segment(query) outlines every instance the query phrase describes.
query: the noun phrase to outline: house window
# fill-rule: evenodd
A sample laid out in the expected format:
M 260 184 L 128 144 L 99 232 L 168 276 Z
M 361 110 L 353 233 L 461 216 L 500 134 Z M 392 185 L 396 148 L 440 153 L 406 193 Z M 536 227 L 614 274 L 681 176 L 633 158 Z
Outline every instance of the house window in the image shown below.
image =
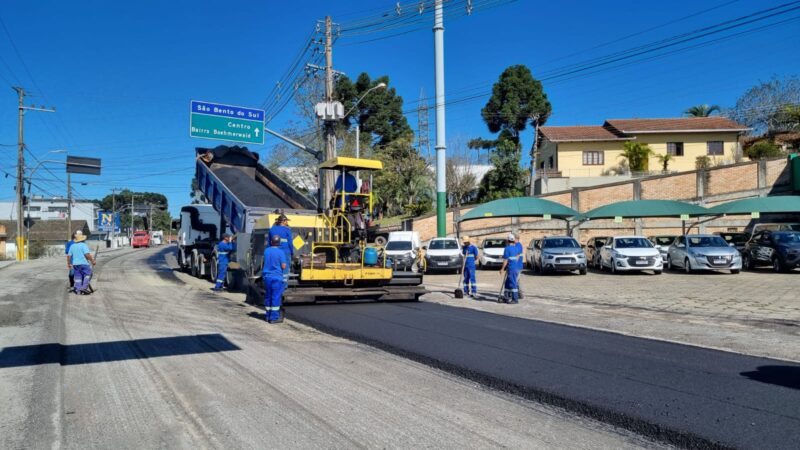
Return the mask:
M 667 142 L 667 153 L 672 156 L 684 156 L 684 142 Z
M 583 151 L 583 165 L 604 165 L 604 151 Z
M 711 156 L 718 156 L 724 154 L 723 145 L 723 141 L 707 141 L 707 154 Z

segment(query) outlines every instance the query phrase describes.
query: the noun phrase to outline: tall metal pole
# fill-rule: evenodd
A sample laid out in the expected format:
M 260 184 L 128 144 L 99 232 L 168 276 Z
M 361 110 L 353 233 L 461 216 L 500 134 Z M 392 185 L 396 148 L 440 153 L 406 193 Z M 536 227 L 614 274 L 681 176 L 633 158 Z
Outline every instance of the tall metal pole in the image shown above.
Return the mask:
M 25 245 L 24 230 L 23 224 L 24 218 L 23 204 L 24 202 L 24 115 L 24 102 L 25 92 L 24 88 L 18 87 L 12 88 L 18 93 L 18 151 L 17 174 L 17 223 L 16 246 L 16 257 L 19 262 L 25 259 L 25 253 L 24 249 Z
M 436 154 L 437 224 L 437 237 L 446 237 L 446 154 L 445 131 L 445 91 L 444 68 L 444 51 L 443 0 L 436 0 L 435 5 L 434 23 L 435 65 L 435 87 L 436 109 L 436 142 L 435 146 Z
M 67 213 L 68 235 L 68 240 L 71 239 L 72 233 L 72 222 L 71 224 L 72 216 L 71 212 L 72 210 L 72 196 L 71 183 L 70 172 L 67 172 L 66 184 L 67 186 L 67 200 L 68 204 L 67 206 L 68 210 Z
M 132 239 L 134 231 L 134 213 L 135 215 L 134 200 L 135 197 L 132 193 L 131 198 L 131 223 L 130 232 L 129 236 L 131 241 L 131 246 L 132 244 Z
M 333 99 L 333 67 L 332 44 L 332 20 L 330 16 L 326 16 L 325 21 L 325 55 L 326 59 L 325 74 L 325 101 L 328 105 L 332 105 Z M 324 172 L 324 177 L 320 177 L 319 184 L 319 188 L 323 193 L 324 205 L 319 205 L 323 210 L 330 202 L 331 189 L 334 185 L 334 172 L 329 170 Z M 325 121 L 326 146 L 325 153 L 325 159 L 328 160 L 334 157 L 335 149 L 335 133 L 333 121 Z
M 111 234 L 111 248 L 117 248 L 116 244 L 115 233 L 116 217 L 115 198 L 116 188 L 112 188 L 112 201 L 111 222 L 112 220 L 110 236 Z

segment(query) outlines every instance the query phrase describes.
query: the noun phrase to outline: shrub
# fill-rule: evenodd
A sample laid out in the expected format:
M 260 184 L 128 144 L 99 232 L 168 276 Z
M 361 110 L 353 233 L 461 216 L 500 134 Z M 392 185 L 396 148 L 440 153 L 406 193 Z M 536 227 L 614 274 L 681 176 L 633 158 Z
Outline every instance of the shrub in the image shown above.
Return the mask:
M 749 159 L 754 160 L 781 156 L 783 152 L 780 147 L 773 142 L 767 140 L 758 141 L 758 142 L 747 148 L 744 152 Z

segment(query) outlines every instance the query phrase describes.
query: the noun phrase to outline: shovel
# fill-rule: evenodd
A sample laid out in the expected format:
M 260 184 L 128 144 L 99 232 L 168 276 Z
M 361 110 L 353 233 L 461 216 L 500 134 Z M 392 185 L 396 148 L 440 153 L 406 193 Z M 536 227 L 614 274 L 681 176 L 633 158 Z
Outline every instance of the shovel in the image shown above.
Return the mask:
M 499 294 L 498 293 L 497 303 L 504 303 L 504 299 L 505 285 L 508 277 L 508 273 L 507 269 L 504 273 L 504 275 Z
M 464 293 L 462 289 L 458 286 L 454 291 L 454 295 L 456 299 L 461 299 L 464 297 Z M 463 275 L 465 267 L 466 258 L 465 257 L 463 263 L 462 261 L 462 266 L 461 271 L 457 274 L 459 277 L 457 282 L 460 287 L 461 279 Z

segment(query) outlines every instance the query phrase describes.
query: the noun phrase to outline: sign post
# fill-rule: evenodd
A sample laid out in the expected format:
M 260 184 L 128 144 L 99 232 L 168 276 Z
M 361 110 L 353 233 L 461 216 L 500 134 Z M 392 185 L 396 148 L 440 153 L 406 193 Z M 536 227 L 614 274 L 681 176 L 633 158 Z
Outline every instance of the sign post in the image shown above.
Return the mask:
M 192 100 L 190 106 L 190 137 L 219 140 L 242 143 L 257 144 L 264 144 L 265 114 L 263 110 Z

